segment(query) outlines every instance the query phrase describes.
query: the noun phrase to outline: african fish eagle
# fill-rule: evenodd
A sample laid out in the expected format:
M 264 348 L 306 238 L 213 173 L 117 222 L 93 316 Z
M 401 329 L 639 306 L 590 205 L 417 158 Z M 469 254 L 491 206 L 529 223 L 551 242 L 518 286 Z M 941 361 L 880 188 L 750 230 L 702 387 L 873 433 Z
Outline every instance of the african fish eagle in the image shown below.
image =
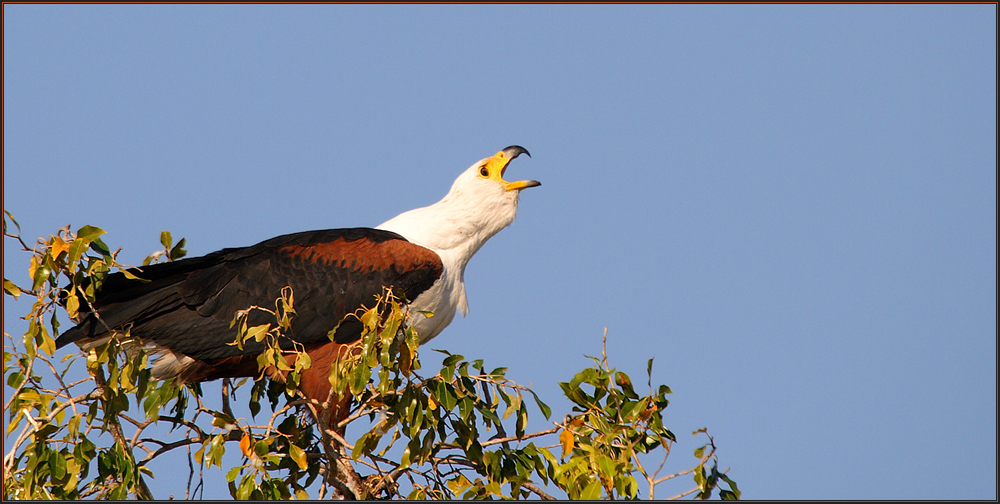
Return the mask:
M 329 367 L 340 354 L 340 347 L 360 339 L 362 324 L 350 315 L 363 305 L 371 306 L 387 286 L 409 301 L 410 323 L 424 343 L 439 334 L 453 319 L 457 310 L 468 313 L 463 274 L 468 262 L 482 244 L 515 220 L 520 190 L 541 184 L 533 180 L 507 182 L 502 178 L 510 161 L 528 150 L 514 145 L 474 164 L 457 178 L 446 196 L 437 203 L 400 214 L 377 227 L 308 231 L 276 237 L 248 247 L 224 249 L 210 254 L 129 270 L 147 282 L 126 279 L 122 272 L 107 276 L 92 306 L 82 311 L 78 323 L 55 340 L 58 348 L 74 342 L 86 350 L 109 340 L 109 330 L 130 326 L 130 336 L 159 357 L 151 367 L 154 378 L 176 378 L 180 384 L 230 377 L 257 376 L 257 356 L 265 350 L 264 342 L 247 341 L 242 349 L 232 345 L 237 331 L 229 325 L 236 312 L 254 305 L 271 306 L 287 285 L 293 289 L 296 310 L 288 336 L 305 346 L 313 365 L 301 375 L 299 391 L 322 404 L 330 394 Z M 332 341 L 327 333 L 336 328 Z M 251 325 L 268 322 L 250 320 Z

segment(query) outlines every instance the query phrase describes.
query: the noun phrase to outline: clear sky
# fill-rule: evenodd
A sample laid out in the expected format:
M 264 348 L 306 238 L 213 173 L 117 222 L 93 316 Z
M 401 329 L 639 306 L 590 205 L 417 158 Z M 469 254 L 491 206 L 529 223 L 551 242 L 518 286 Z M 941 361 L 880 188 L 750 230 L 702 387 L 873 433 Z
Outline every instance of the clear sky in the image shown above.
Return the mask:
M 14 213 L 27 237 L 47 236 L 68 223 L 99 225 L 124 262 L 136 263 L 158 247 L 161 229 L 187 239 L 191 256 L 304 230 L 376 225 L 403 211 L 436 202 L 465 167 L 514 143 L 532 152 L 512 163 L 507 179 L 538 179 L 543 186 L 523 192 L 517 221 L 486 244 L 468 266 L 466 280 L 471 311 L 428 345 L 510 367 L 509 377 L 532 385 L 559 417 L 570 408 L 557 387 L 599 355 L 605 326 L 611 363 L 642 382 L 647 358 L 654 357 L 653 379 L 675 391 L 665 422 L 681 437 L 671 464 L 680 469 L 694 462 L 691 430 L 708 427 L 746 498 L 918 498 L 995 499 L 997 495 L 996 5 L 577 5 L 463 6 L 229 5 L 4 5 L 4 208 Z M 154 463 L 154 494 L 163 499 L 186 483 L 187 473 Z M 4 275 L 26 284 L 27 255 L 4 242 Z M 4 299 L 4 331 L 20 335 L 28 303 Z M 204 496 L 228 498 L 224 485 L 213 485 Z M 534 409 L 534 428 L 548 426 Z M 439 361 L 427 351 L 425 367 Z

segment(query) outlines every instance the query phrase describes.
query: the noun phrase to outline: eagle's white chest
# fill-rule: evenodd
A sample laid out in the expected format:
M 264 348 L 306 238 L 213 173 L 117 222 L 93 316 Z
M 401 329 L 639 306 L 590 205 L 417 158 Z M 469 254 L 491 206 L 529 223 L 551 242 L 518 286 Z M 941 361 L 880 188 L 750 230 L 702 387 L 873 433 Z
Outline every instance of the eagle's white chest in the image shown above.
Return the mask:
M 411 326 L 417 331 L 421 343 L 425 343 L 436 336 L 452 322 L 458 310 L 467 313 L 468 309 L 463 278 L 464 265 L 456 264 L 454 260 L 446 254 L 441 254 L 444 267 L 442 275 L 430 288 L 420 294 L 409 306 L 411 317 Z M 429 316 L 420 312 L 430 312 Z

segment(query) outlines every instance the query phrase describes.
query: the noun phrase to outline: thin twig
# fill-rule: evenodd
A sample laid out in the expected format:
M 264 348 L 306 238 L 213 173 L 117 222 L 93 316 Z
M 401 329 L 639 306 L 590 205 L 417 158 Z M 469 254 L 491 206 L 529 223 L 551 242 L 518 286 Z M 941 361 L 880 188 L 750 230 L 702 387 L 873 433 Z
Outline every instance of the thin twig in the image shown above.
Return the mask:
M 187 447 L 187 459 L 189 467 L 189 477 L 187 483 L 185 494 L 185 500 L 190 500 L 191 483 L 193 478 L 194 472 L 191 453 L 191 448 L 189 444 Z
M 139 467 L 147 464 L 155 458 L 167 452 L 177 448 L 197 443 L 203 443 L 215 436 L 205 437 L 200 437 L 188 438 L 169 443 L 164 443 L 158 440 L 148 438 L 144 438 L 142 442 L 154 442 L 162 445 L 161 447 L 138 463 Z M 237 430 L 233 430 L 223 435 L 224 441 L 240 441 L 242 431 Z
M 340 435 L 335 431 L 326 428 L 325 433 L 332 437 L 339 443 L 345 447 L 350 450 L 354 450 L 354 445 L 349 443 Z
M 273 429 L 273 425 L 277 417 L 297 405 L 304 404 L 309 401 L 300 400 L 296 400 L 288 403 L 283 407 L 273 413 L 269 422 L 265 430 L 264 437 L 268 437 Z
M 30 382 L 31 374 L 32 368 L 33 370 L 34 359 L 30 359 L 28 363 L 27 369 L 23 372 L 24 379 L 10 397 L 9 401 L 5 404 L 3 410 L 6 411 L 10 408 L 13 401 L 17 398 L 24 386 Z M 12 343 L 13 343 L 12 337 L 11 339 Z
M 524 436 L 520 437 L 513 436 L 509 437 L 492 439 L 480 444 L 484 447 L 496 444 L 509 442 L 510 441 L 519 441 L 539 437 L 557 432 L 561 429 L 558 427 L 530 434 L 525 434 Z
M 701 463 L 697 466 L 683 471 L 662 477 L 654 481 L 654 484 L 659 484 L 663 482 L 676 477 L 685 475 L 693 472 L 699 468 L 708 459 L 703 459 Z
M 602 342 L 602 356 L 606 371 L 610 371 L 607 359 L 606 349 L 607 331 L 607 327 L 605 327 Z
M 112 435 L 116 442 L 120 443 L 123 449 L 129 445 L 122 430 L 119 422 L 113 421 L 108 426 L 108 430 Z M 139 487 L 136 490 L 137 497 L 147 500 L 154 500 L 153 496 L 144 482 L 144 478 L 140 474 L 138 478 Z M 103 396 L 103 392 L 107 386 L 101 369 L 98 369 L 96 373 L 93 375 L 98 387 L 93 393 L 100 392 Z
M 91 400 L 100 398 L 103 394 L 96 390 L 87 394 L 83 394 L 79 396 L 69 399 L 62 403 L 54 409 L 47 415 L 43 417 L 40 417 L 36 420 L 48 423 L 59 413 L 66 408 L 72 405 L 76 402 L 81 402 L 85 400 Z
M 71 397 L 70 390 L 65 383 L 62 376 L 58 372 L 53 364 L 42 354 L 37 354 L 37 357 L 42 359 L 49 367 L 53 375 L 61 385 L 61 389 L 53 395 L 57 397 L 65 397 L 68 399 Z M 73 408 L 74 414 L 78 414 L 74 403 Z
M 223 378 L 221 391 L 222 393 L 222 412 L 232 418 L 236 417 L 232 410 L 230 402 L 229 390 L 231 385 L 229 378 Z
M 559 500 L 554 497 L 548 494 L 532 483 L 527 482 L 520 485 L 538 495 L 542 500 Z
M 697 487 L 687 491 L 668 498 L 664 500 L 676 500 L 682 498 L 695 492 L 699 490 L 698 489 Z
M 152 419 L 148 419 L 143 422 L 139 422 L 129 417 L 123 413 L 120 413 L 120 416 L 125 419 L 131 423 L 136 427 L 136 431 L 133 436 L 131 443 L 131 445 L 133 448 L 137 446 L 138 440 L 141 433 L 150 425 L 156 421 Z

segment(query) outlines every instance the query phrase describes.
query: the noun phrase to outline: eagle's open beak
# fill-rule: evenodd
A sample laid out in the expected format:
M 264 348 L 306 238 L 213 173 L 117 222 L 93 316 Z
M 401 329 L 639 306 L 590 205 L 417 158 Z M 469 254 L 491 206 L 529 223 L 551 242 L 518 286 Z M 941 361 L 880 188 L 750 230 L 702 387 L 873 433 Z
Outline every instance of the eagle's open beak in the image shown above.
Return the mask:
M 541 186 L 540 182 L 533 180 L 527 180 L 512 182 L 503 181 L 503 176 L 510 161 L 517 157 L 522 153 L 530 157 L 530 153 L 524 148 L 516 145 L 505 148 L 494 156 L 488 161 L 490 173 L 499 173 L 499 180 L 507 191 L 521 190 L 530 187 Z M 495 171 L 495 167 L 499 167 L 499 171 Z

